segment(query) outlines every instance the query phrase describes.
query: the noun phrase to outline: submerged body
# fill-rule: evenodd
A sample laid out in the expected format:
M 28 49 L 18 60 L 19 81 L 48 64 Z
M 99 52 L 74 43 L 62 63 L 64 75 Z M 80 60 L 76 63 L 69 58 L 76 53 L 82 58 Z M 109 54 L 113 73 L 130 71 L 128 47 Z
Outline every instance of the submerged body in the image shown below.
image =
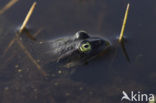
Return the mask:
M 88 33 L 84 31 L 80 31 L 75 34 L 76 35 L 61 38 L 54 40 L 51 42 L 50 43 L 50 47 L 53 54 L 54 56 L 55 54 L 57 58 L 57 62 L 62 64 L 64 65 L 68 65 L 68 67 L 74 66 L 77 65 L 81 65 L 87 63 L 91 60 L 98 56 L 99 54 L 104 52 L 108 50 L 111 46 L 111 43 L 107 40 L 104 39 L 100 37 L 95 37 L 88 35 Z

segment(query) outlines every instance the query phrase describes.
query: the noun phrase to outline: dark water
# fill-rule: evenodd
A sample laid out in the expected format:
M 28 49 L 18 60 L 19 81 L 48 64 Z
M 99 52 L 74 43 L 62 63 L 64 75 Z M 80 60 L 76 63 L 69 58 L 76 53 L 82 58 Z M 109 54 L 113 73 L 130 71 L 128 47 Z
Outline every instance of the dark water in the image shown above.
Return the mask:
M 0 16 L 0 89 L 0 103 L 117 103 L 121 102 L 122 92 L 123 90 L 129 94 L 132 91 L 150 94 L 148 93 L 156 94 L 156 66 L 155 61 L 156 45 L 156 37 L 155 33 L 156 21 L 156 0 L 139 0 L 135 1 L 127 0 L 64 0 L 61 1 L 57 0 L 40 0 L 30 20 L 29 25 L 31 33 L 35 33 L 38 29 L 43 28 L 39 35 L 36 37 L 38 41 L 36 42 L 29 39 L 24 35 L 22 35 L 22 41 L 24 45 L 41 67 L 47 67 L 53 70 L 51 74 L 50 78 L 46 78 L 41 71 L 37 69 L 37 68 L 19 46 L 17 42 L 14 43 L 4 57 L 3 55 L 4 51 L 10 41 L 14 38 L 16 29 L 22 22 L 29 8 L 34 1 L 32 0 L 20 0 L 10 9 Z M 87 65 L 82 66 L 78 68 L 67 69 L 58 67 L 57 68 L 47 64 L 55 58 L 45 56 L 43 52 L 45 50 L 40 48 L 39 41 L 45 41 L 66 35 L 73 34 L 79 30 L 85 30 L 94 35 L 98 35 L 109 38 L 111 40 L 117 36 L 120 32 L 126 6 L 129 1 L 130 5 L 130 9 L 125 34 L 127 41 L 125 44 L 131 62 L 127 61 L 120 46 L 109 56 L 105 56 L 101 59 L 93 61 Z M 10 0 L 0 0 L 0 8 L 1 8 Z

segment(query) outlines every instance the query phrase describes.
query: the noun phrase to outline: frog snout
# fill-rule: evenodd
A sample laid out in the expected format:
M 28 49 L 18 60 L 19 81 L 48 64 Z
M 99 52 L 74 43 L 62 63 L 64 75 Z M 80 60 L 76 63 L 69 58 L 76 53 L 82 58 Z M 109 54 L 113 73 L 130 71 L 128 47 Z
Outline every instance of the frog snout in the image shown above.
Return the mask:
M 109 41 L 101 39 L 102 40 L 98 40 L 95 44 L 95 47 L 102 47 L 106 48 L 110 46 L 111 45 Z
M 97 50 L 97 48 L 102 46 L 103 44 L 104 46 L 104 40 L 100 39 L 102 40 L 98 40 L 92 41 L 92 48 L 96 48 Z
M 99 40 L 95 41 L 95 46 L 100 46 L 106 43 L 105 42 L 102 38 L 101 40 Z

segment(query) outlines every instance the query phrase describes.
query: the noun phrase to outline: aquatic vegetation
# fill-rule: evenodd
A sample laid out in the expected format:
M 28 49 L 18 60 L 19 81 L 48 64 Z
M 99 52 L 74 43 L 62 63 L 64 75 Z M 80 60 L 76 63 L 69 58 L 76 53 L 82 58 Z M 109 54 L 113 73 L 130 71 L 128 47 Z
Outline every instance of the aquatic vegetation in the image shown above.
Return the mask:
M 119 40 L 119 42 L 122 42 L 124 34 L 125 27 L 128 15 L 129 8 L 130 4 L 128 4 L 127 7 L 125 15 L 123 22 L 123 23 L 120 35 Z
M 1 15 L 14 5 L 15 3 L 19 1 L 20 0 L 10 0 L 10 2 L 5 5 L 0 11 L 0 15 Z

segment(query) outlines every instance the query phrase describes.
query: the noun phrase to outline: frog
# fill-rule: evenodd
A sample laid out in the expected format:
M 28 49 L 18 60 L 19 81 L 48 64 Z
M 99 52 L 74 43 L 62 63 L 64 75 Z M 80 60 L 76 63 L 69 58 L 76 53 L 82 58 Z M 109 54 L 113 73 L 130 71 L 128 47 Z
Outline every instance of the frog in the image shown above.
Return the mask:
M 51 49 L 51 53 L 56 56 L 56 62 L 65 66 L 70 67 L 68 68 L 79 65 L 88 64 L 90 61 L 99 56 L 99 55 L 104 53 L 110 49 L 112 44 L 111 43 L 110 41 L 102 37 L 98 36 L 93 36 L 87 32 L 83 30 L 79 30 L 81 31 L 77 31 L 74 35 L 58 38 L 54 40 L 49 43 Z

